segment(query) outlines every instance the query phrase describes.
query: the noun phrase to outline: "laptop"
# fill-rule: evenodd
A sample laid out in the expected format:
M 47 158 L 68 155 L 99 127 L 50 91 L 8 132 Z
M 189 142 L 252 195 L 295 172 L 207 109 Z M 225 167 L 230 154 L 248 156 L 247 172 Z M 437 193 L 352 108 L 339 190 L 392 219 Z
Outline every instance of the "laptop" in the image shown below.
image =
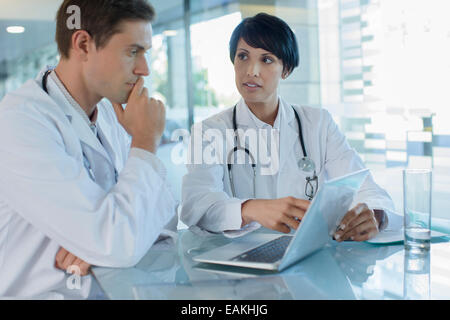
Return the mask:
M 253 232 L 240 238 L 234 239 L 232 243 L 211 250 L 193 257 L 194 261 L 198 262 L 259 269 L 281 271 L 324 247 L 333 235 L 341 220 L 350 208 L 354 197 L 369 173 L 368 168 L 334 179 L 325 182 L 319 189 L 304 216 L 298 228 L 294 234 Z

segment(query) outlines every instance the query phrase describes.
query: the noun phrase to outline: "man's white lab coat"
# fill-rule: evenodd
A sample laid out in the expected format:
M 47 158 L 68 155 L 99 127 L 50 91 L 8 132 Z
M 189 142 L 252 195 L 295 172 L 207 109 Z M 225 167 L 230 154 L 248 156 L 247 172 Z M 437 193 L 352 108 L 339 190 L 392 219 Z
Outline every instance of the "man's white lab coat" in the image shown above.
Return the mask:
M 118 122 L 111 105 L 105 101 L 99 102 L 97 125 L 103 145 L 50 78 L 48 82 L 49 96 L 41 87 L 42 72 L 36 79 L 29 81 L 16 91 L 9 93 L 0 104 L 0 296 L 66 298 L 87 298 L 92 282 L 91 276 L 82 277 L 82 289 L 70 289 L 66 283 L 70 275 L 54 267 L 56 253 L 62 247 L 83 260 L 93 265 L 111 267 L 127 267 L 135 265 L 148 250 L 175 213 L 175 203 L 165 179 L 165 168 L 158 158 L 150 152 L 134 148 L 130 150 L 130 137 Z M 84 166 L 83 151 L 91 167 L 91 172 Z M 118 171 L 117 184 L 115 179 L 114 168 Z

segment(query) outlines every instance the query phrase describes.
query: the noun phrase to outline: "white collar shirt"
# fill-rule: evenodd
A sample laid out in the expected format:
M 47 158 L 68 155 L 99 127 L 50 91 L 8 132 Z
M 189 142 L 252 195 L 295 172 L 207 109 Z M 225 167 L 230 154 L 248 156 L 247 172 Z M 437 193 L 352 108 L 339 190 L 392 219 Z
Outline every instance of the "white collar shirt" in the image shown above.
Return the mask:
M 280 130 L 283 119 L 285 104 L 279 97 L 279 102 L 278 111 L 273 126 L 262 121 L 254 115 L 243 99 L 240 100 L 237 106 L 236 119 L 238 128 L 249 129 L 257 129 L 258 147 L 250 148 L 246 142 L 246 147 L 250 150 L 256 150 L 254 156 L 257 164 L 256 168 L 257 172 L 255 178 L 255 198 L 277 199 L 277 186 L 278 174 L 277 170 L 268 170 L 269 164 L 276 160 L 279 164 L 280 144 Z

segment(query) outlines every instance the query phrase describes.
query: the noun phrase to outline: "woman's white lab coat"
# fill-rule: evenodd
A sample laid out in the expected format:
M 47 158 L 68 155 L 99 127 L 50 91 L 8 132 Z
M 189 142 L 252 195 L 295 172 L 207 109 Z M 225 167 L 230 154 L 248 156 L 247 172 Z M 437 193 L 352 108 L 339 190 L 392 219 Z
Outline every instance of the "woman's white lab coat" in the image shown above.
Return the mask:
M 97 125 L 104 147 L 91 131 L 88 124 L 65 99 L 49 76 L 48 86 L 51 97 L 43 91 L 40 85 L 42 73 L 35 80 L 31 80 L 18 90 L 7 95 L 0 104 L 0 296 L 68 298 L 86 298 L 89 293 L 91 276 L 83 277 L 81 289 L 71 289 L 66 283 L 69 275 L 54 266 L 56 253 L 62 247 L 83 260 L 93 265 L 112 267 L 127 267 L 135 265 L 149 249 L 165 226 L 174 215 L 176 204 L 167 186 L 164 166 L 153 154 L 139 149 L 129 150 L 130 138 L 118 122 L 111 105 L 103 101 L 99 103 Z M 95 181 L 91 177 L 83 162 L 83 151 L 89 161 Z M 115 183 L 114 166 L 119 174 L 117 184 Z
M 241 204 L 248 199 L 254 198 L 263 199 L 272 199 L 290 196 L 305 199 L 305 174 L 297 167 L 298 160 L 303 157 L 299 136 L 299 129 L 292 106 L 280 98 L 279 111 L 274 127 L 278 120 L 279 138 L 279 155 L 278 172 L 275 176 L 261 174 L 260 165 L 257 166 L 256 185 L 256 198 L 253 194 L 253 185 L 252 170 L 250 164 L 232 165 L 236 197 L 232 197 L 229 174 L 226 164 L 225 150 L 219 157 L 218 164 L 208 164 L 192 163 L 187 165 L 188 172 L 183 179 L 181 220 L 189 226 L 195 225 L 203 229 L 214 232 L 233 231 L 225 233 L 231 236 L 240 235 L 259 227 L 257 223 L 250 224 L 247 228 L 241 229 Z M 315 163 L 320 187 L 323 182 L 364 168 L 364 164 L 354 149 L 350 146 L 327 110 L 318 108 L 295 106 L 301 120 L 303 135 L 307 154 Z M 372 175 L 369 176 L 355 197 L 352 206 L 364 201 L 372 209 L 385 209 L 388 213 L 390 229 L 399 227 L 400 218 L 392 212 L 394 205 L 389 195 L 374 182 Z M 199 137 L 213 127 L 225 136 L 227 131 L 233 128 L 232 117 L 233 108 L 230 108 L 193 126 L 189 151 L 194 155 L 194 139 Z M 236 110 L 237 128 L 245 130 L 262 126 L 256 124 L 259 120 L 250 111 L 241 98 Z M 203 149 L 212 142 L 203 139 Z

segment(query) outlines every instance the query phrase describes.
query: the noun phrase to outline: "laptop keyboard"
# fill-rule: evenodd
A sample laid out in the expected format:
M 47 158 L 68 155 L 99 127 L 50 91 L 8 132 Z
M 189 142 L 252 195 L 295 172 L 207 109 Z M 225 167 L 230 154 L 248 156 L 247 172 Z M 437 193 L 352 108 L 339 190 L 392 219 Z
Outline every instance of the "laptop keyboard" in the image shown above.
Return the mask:
M 291 236 L 282 236 L 260 246 L 243 253 L 230 260 L 235 261 L 260 262 L 269 263 L 273 263 L 281 259 L 284 255 L 285 251 L 293 237 Z

